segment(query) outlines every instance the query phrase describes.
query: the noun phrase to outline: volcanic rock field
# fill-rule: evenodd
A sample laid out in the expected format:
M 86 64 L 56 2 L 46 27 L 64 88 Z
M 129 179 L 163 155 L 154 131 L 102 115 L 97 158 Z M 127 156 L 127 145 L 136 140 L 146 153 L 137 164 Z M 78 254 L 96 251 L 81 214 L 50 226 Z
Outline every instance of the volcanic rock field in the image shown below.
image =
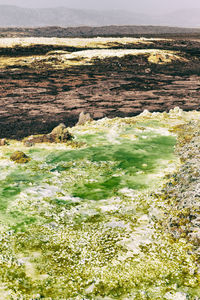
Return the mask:
M 0 141 L 0 299 L 11 300 L 25 299 L 30 300 L 44 299 L 51 300 L 72 299 L 79 300 L 124 299 L 147 300 L 200 300 L 200 204 L 200 162 L 200 110 L 200 40 L 198 36 L 155 37 L 80 37 L 75 38 L 27 36 L 36 30 L 27 30 L 10 31 L 11 37 L 0 31 Z
M 75 124 L 81 111 L 89 112 L 94 119 L 105 117 L 124 117 L 137 115 L 144 110 L 163 112 L 178 106 L 186 111 L 199 109 L 200 79 L 200 42 L 199 38 L 191 39 L 175 38 L 171 39 L 141 38 L 30 38 L 0 38 L 0 94 L 1 98 L 0 105 L 0 137 L 15 138 L 19 139 L 30 134 L 45 133 L 49 132 L 57 125 L 62 122 L 71 127 Z

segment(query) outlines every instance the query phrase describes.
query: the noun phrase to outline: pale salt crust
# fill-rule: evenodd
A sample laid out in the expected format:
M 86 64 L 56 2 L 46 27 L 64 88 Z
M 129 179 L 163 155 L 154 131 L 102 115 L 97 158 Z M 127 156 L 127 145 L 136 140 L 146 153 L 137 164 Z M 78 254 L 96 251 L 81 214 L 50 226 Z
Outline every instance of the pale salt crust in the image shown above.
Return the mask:
M 88 65 L 93 64 L 95 60 L 102 60 L 108 58 L 117 57 L 119 58 L 130 55 L 131 56 L 146 55 L 149 62 L 157 64 L 163 64 L 170 63 L 173 61 L 187 61 L 186 59 L 181 57 L 178 52 L 165 50 L 147 49 L 119 49 L 115 50 L 107 49 L 95 49 L 91 50 L 86 50 L 80 51 L 64 54 L 56 54 L 56 52 L 53 54 L 48 56 L 48 54 L 45 56 L 39 56 L 35 58 L 28 58 L 28 60 L 23 63 L 29 63 L 34 67 L 41 63 L 46 63 L 50 66 L 54 67 L 63 68 L 68 66 L 83 65 Z M 49 60 L 52 56 L 60 59 L 55 61 Z M 120 67 L 120 62 L 119 65 Z
M 25 46 L 34 45 L 57 45 L 80 47 L 95 47 L 104 48 L 107 46 L 108 48 L 113 46 L 112 44 L 110 47 L 109 43 L 118 43 L 123 45 L 139 43 L 150 44 L 154 41 L 160 41 L 165 40 L 167 39 L 151 38 L 104 38 L 100 37 L 94 38 L 59 38 L 51 37 L 53 38 L 35 37 L 23 37 L 21 38 L 0 38 L 0 47 L 13 47 L 17 45 Z
M 15 57 L 2 57 L 0 66 L 2 67 L 15 65 L 20 66 L 25 66 L 33 68 L 43 68 L 45 64 L 47 68 L 64 69 L 64 68 L 82 65 L 90 65 L 94 64 L 95 60 L 102 60 L 108 58 L 118 57 L 119 58 L 130 55 L 134 60 L 134 56 L 142 55 L 147 57 L 148 61 L 155 64 L 164 64 L 171 63 L 174 61 L 181 61 L 186 63 L 187 59 L 180 56 L 180 53 L 176 51 L 172 51 L 156 49 L 104 49 L 110 46 L 100 46 L 96 45 L 92 46 L 89 45 L 86 47 L 95 48 L 91 50 L 84 50 L 72 52 L 71 53 L 66 51 L 62 52 L 56 51 L 50 52 L 45 55 L 39 55 Z M 23 43 L 21 46 L 26 47 Z M 119 68 L 120 66 L 120 62 L 118 62 Z

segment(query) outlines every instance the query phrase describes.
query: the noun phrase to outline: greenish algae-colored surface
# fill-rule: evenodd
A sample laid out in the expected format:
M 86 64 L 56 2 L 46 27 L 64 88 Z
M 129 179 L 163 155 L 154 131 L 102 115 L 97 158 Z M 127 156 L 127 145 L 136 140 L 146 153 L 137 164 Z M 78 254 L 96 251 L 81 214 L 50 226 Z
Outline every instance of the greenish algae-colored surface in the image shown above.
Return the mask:
M 158 114 L 126 119 L 102 120 L 70 129 L 77 140 L 85 143 L 83 147 L 75 150 L 66 145 L 52 144 L 40 144 L 27 148 L 19 142 L 11 141 L 9 146 L 1 147 L 0 152 L 1 179 L 0 184 L 0 235 L 1 239 L 0 250 L 0 299 L 182 299 L 199 299 L 199 276 L 196 256 L 190 254 L 191 245 L 183 239 L 175 240 L 160 225 L 165 212 L 164 203 L 153 196 L 155 190 L 158 194 L 166 180 L 165 175 L 174 171 L 180 163 L 174 152 L 176 136 L 168 131 L 171 127 L 195 117 L 185 113 L 183 117 L 175 118 L 173 112 L 168 115 Z M 32 158 L 29 163 L 17 165 L 9 160 L 9 155 L 16 150 L 22 151 Z

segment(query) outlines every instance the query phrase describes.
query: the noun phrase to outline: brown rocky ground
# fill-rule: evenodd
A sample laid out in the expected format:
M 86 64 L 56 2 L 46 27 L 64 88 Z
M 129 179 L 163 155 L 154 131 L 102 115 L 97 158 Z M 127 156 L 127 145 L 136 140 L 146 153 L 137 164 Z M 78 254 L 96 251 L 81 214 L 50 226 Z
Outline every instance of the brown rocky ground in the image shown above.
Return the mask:
M 61 70 L 49 68 L 30 68 L 23 66 L 1 67 L 0 72 L 0 137 L 19 138 L 32 134 L 49 132 L 57 125 L 62 122 L 69 126 L 76 124 L 81 111 L 89 112 L 95 119 L 104 117 L 127 116 L 137 115 L 145 109 L 152 111 L 166 111 L 177 106 L 185 110 L 198 110 L 200 102 L 200 44 L 198 40 L 187 40 L 176 39 L 169 41 L 156 41 L 150 45 L 134 45 L 134 48 L 141 48 L 162 49 L 180 51 L 182 57 L 189 61 L 179 61 L 166 64 L 155 64 L 148 61 L 145 55 L 106 58 L 102 60 L 96 60 L 94 64 L 75 66 Z M 35 52 L 44 54 L 55 47 L 32 46 L 23 50 L 18 47 L 10 49 L 0 49 L 1 56 L 19 56 L 24 54 L 29 55 Z M 57 50 L 70 50 L 65 47 L 58 47 Z
M 26 28 L 20 27 L 0 28 L 0 37 L 56 37 L 92 37 L 101 36 L 108 37 L 112 36 L 121 37 L 127 36 L 138 37 L 142 36 L 151 37 L 162 37 L 187 38 L 191 39 L 191 37 L 196 38 L 200 36 L 200 28 L 186 28 L 163 26 L 135 26 L 131 25 L 127 26 L 121 26 L 113 25 L 111 26 L 104 26 L 92 27 L 88 26 L 72 27 L 61 27 L 57 26 L 41 27 L 32 27 Z

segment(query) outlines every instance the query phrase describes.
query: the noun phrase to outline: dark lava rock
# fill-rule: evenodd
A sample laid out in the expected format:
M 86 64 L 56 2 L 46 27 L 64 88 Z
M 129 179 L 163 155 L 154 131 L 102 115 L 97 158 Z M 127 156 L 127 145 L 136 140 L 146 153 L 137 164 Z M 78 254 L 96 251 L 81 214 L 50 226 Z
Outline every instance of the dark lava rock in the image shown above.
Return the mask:
M 65 123 L 69 126 L 74 126 L 77 122 L 80 113 L 84 111 L 88 113 L 95 119 L 106 117 L 112 118 L 119 117 L 127 117 L 137 115 L 145 110 L 162 112 L 170 110 L 177 106 L 186 111 L 191 110 L 199 110 L 200 68 L 199 41 L 180 39 L 172 40 L 155 40 L 152 45 L 146 44 L 131 45 L 136 49 L 158 49 L 176 51 L 187 61 L 172 62 L 167 65 L 150 63 L 145 55 L 104 58 L 103 60 L 97 59 L 90 65 L 73 66 L 69 68 L 54 70 L 47 67 L 35 68 L 17 65 L 13 67 L 0 68 L 0 138 L 9 138 L 20 139 L 33 134 L 48 134 L 57 124 Z M 27 56 L 38 52 L 39 46 L 35 46 L 28 50 Z M 50 51 L 65 50 L 67 49 L 55 49 L 52 45 L 48 45 L 43 55 Z M 18 50 L 17 57 L 23 56 L 25 48 Z M 9 57 L 8 49 L 4 50 Z M 46 140 L 52 139 L 46 136 Z M 81 50 L 77 48 L 72 51 Z

